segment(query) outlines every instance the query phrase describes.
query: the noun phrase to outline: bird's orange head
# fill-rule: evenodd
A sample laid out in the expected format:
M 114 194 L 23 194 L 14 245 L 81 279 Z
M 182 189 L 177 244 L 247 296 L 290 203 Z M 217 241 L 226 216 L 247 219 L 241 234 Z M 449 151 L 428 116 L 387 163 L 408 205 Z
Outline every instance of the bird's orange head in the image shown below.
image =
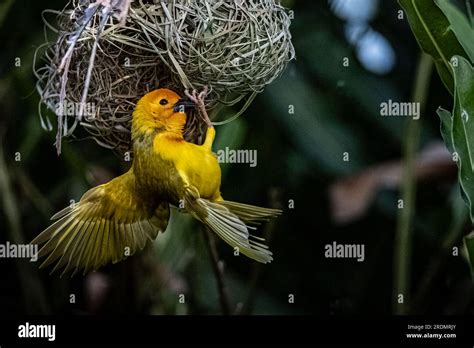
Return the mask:
M 181 98 L 178 94 L 171 90 L 167 89 L 158 89 L 144 95 L 139 101 L 133 114 L 132 129 L 144 131 L 151 131 L 157 128 L 164 128 L 169 131 L 181 133 L 186 122 L 186 109 L 189 107 L 194 107 L 194 103 L 186 99 Z

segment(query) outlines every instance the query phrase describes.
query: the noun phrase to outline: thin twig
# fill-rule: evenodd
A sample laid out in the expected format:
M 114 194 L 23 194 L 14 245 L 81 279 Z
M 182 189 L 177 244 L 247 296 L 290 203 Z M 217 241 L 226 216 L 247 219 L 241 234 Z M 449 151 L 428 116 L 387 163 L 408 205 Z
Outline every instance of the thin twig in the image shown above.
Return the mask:
M 252 314 L 253 309 L 255 305 L 257 295 L 258 285 L 261 276 L 264 270 L 264 265 L 260 263 L 255 262 L 253 269 L 252 268 L 249 284 L 249 289 L 246 300 L 240 308 L 241 308 L 236 314 L 243 315 L 248 315 Z M 276 221 L 272 219 L 267 225 L 262 236 L 266 239 L 266 243 L 270 248 L 273 235 L 273 231 L 276 225 Z M 270 192 L 270 202 L 279 202 L 279 189 L 272 189 Z M 281 206 L 275 207 L 281 209 Z
M 251 272 L 249 284 L 249 288 L 246 300 L 237 312 L 236 314 L 241 315 L 251 315 L 253 311 L 256 302 L 258 289 L 258 285 L 262 274 L 265 268 L 264 264 L 256 262 Z M 266 241 L 266 243 L 270 248 L 271 242 L 272 231 L 276 223 L 273 221 L 268 224 L 268 225 L 263 235 Z
M 211 231 L 206 227 L 204 233 L 204 234 L 209 252 L 212 266 L 215 276 L 218 288 L 219 295 L 222 311 L 224 315 L 230 315 L 232 311 L 226 286 L 224 280 L 223 263 L 219 259 L 214 237 Z
M 409 306 L 410 280 L 410 263 L 412 255 L 412 227 L 415 208 L 416 183 L 414 173 L 416 153 L 419 143 L 421 119 L 416 120 L 410 119 L 407 126 L 406 135 L 404 146 L 404 169 L 402 187 L 402 192 L 403 210 L 401 208 L 398 216 L 394 250 L 394 302 L 393 309 L 395 314 L 405 314 Z M 432 59 L 427 54 L 422 53 L 418 64 L 412 100 L 420 105 L 420 114 L 423 112 L 426 101 L 427 94 L 432 68 Z M 399 304 L 398 298 L 401 294 L 404 300 Z
M 68 80 L 69 70 L 70 65 L 72 58 L 74 50 L 79 39 L 86 27 L 89 23 L 95 14 L 98 9 L 98 5 L 94 7 L 88 8 L 84 21 L 80 27 L 80 28 L 74 35 L 64 56 L 62 57 L 61 62 L 53 76 L 57 74 L 61 73 L 61 81 L 59 95 L 58 127 L 56 136 L 56 140 L 55 145 L 57 150 L 57 154 L 60 155 L 62 150 L 62 140 L 63 132 L 66 133 L 63 129 L 64 113 L 64 107 L 66 99 L 66 89 Z M 44 95 L 41 96 L 44 98 Z
M 94 61 L 95 63 L 97 49 L 102 32 L 109 18 L 111 12 L 111 8 L 105 8 L 102 15 L 103 16 L 97 29 L 96 35 L 96 39 L 94 41 L 92 48 L 88 67 L 85 80 L 83 91 L 81 99 L 79 112 L 77 120 L 76 118 L 76 123 L 81 121 L 84 111 L 85 106 L 87 99 L 92 73 L 94 66 Z M 74 131 L 74 126 L 70 132 Z

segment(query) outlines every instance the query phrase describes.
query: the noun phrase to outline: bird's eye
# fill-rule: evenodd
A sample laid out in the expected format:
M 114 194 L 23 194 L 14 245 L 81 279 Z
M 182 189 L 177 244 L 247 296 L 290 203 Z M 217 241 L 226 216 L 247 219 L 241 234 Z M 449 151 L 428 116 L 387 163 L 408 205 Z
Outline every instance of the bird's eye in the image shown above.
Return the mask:
M 161 104 L 159 105 L 164 105 L 168 104 L 168 101 L 165 99 L 161 99 L 159 103 Z

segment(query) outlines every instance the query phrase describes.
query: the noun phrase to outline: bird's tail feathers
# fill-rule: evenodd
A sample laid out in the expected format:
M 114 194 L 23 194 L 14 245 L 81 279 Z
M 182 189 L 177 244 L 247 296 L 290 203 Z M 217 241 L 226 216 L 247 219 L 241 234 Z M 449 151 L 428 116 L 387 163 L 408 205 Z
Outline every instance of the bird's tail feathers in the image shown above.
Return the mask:
M 267 221 L 282 214 L 282 211 L 278 209 L 274 209 L 255 206 L 241 203 L 223 200 L 216 203 L 224 206 L 246 223 L 253 224 L 260 224 L 261 221 Z
M 258 220 L 256 215 L 252 215 L 247 209 L 251 206 L 240 207 L 237 214 L 230 210 L 226 205 L 221 202 L 212 202 L 206 199 L 193 197 L 188 197 L 185 202 L 187 210 L 196 218 L 206 225 L 222 239 L 233 248 L 237 248 L 238 252 L 243 254 L 250 258 L 262 263 L 268 263 L 273 260 L 272 253 L 264 243 L 265 239 L 250 234 L 249 231 L 256 228 L 248 226 L 240 218 L 240 216 L 245 216 L 247 221 L 256 222 L 268 217 L 269 211 L 263 216 L 263 209 L 258 216 Z M 239 203 L 228 202 L 236 205 L 240 205 Z M 276 212 L 272 212 L 273 217 Z

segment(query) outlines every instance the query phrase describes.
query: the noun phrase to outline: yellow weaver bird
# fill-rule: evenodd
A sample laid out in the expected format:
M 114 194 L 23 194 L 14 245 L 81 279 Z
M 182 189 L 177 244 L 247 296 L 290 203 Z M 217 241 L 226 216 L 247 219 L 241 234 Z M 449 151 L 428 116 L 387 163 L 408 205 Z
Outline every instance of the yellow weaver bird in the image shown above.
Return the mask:
M 57 260 L 53 272 L 64 267 L 63 274 L 74 269 L 73 275 L 84 268 L 84 274 L 111 262 L 116 263 L 144 248 L 147 240 L 153 241 L 159 233 L 166 230 L 170 214 L 170 205 L 178 206 L 184 202 L 184 207 L 192 216 L 206 225 L 227 243 L 248 257 L 263 263 L 272 262 L 272 254 L 261 238 L 249 234 L 250 226 L 281 214 L 280 210 L 264 208 L 224 200 L 220 194 L 221 172 L 216 155 L 211 151 L 216 131 L 212 126 L 208 127 L 204 144 L 198 145 L 183 140 L 183 131 L 186 121 L 185 108 L 196 105 L 189 100 L 183 99 L 173 91 L 166 89 L 158 89 L 147 94 L 137 103 L 132 120 L 132 136 L 134 159 L 129 171 L 105 184 L 93 188 L 86 192 L 78 203 L 64 209 L 53 216 L 54 223 L 35 238 L 31 243 L 43 245 L 38 256 L 46 258 L 40 268 L 46 267 Z

